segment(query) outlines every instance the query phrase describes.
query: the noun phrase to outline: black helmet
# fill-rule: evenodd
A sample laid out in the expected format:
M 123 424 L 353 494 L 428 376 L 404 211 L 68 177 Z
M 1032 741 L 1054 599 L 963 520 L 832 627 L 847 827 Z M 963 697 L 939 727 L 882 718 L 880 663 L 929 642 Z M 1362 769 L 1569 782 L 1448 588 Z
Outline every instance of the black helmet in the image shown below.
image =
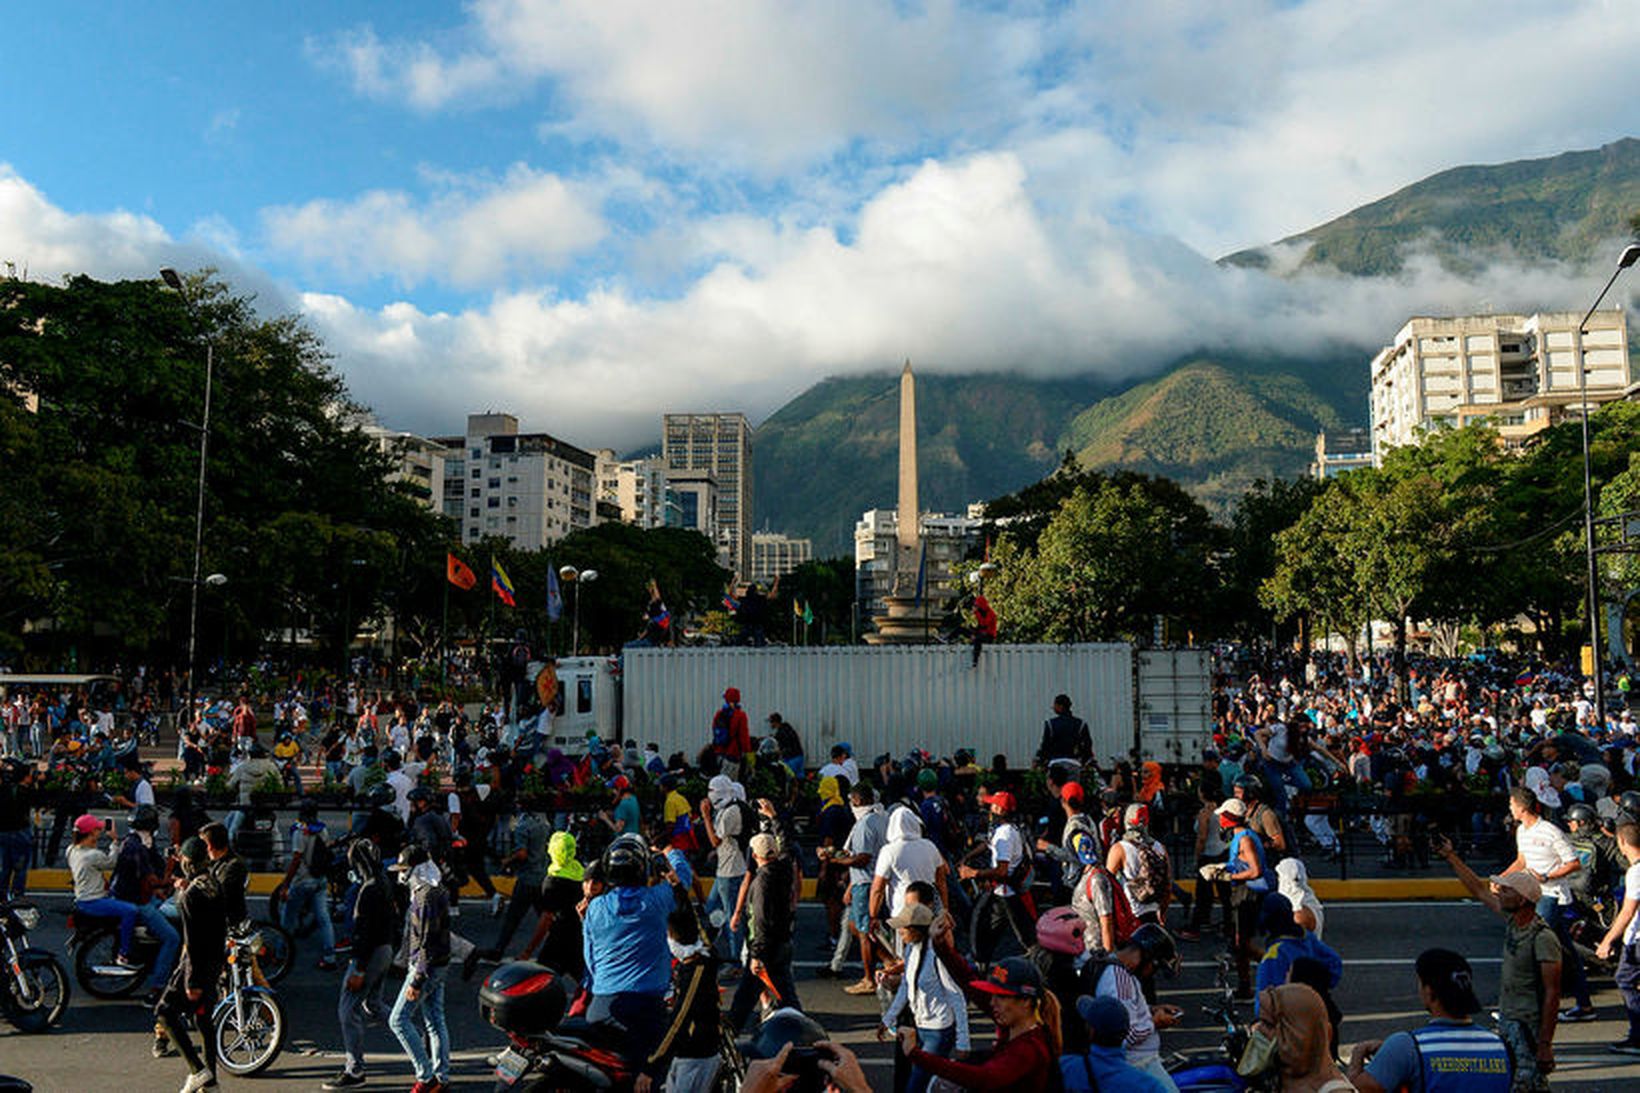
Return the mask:
M 434 797 L 432 791 L 425 787 L 418 785 L 410 790 L 407 795 L 407 800 L 411 803 L 430 803 Z
M 356 838 L 349 843 L 347 854 L 348 868 L 362 880 L 375 874 L 381 868 L 380 848 L 368 838 Z
M 1630 790 L 1623 792 L 1618 798 L 1617 803 L 1620 810 L 1625 813 L 1632 819 L 1640 820 L 1640 790 Z
M 1163 927 L 1152 923 L 1141 925 L 1130 937 L 1126 945 L 1139 949 L 1144 958 L 1169 977 L 1176 975 L 1179 969 L 1179 959 L 1175 942 Z
M 770 1012 L 746 1045 L 745 1056 L 752 1059 L 772 1059 L 788 1044 L 798 1047 L 807 1047 L 827 1039 L 827 1033 L 814 1019 L 805 1013 L 788 1007 L 783 1007 Z
M 617 837 L 604 852 L 602 859 L 607 882 L 614 887 L 638 887 L 647 884 L 650 856 L 649 847 L 640 836 L 629 833 Z
M 133 830 L 153 832 L 157 830 L 159 823 L 158 811 L 153 804 L 140 804 L 132 811 L 128 819 L 128 824 Z
M 1265 789 L 1263 780 L 1257 774 L 1245 773 L 1236 778 L 1233 783 L 1233 788 L 1242 790 L 1244 800 L 1262 800 Z
M 318 818 L 319 807 L 317 801 L 305 798 L 299 802 L 297 812 L 299 819 L 304 822 L 313 822 Z
M 1593 825 L 1598 822 L 1598 815 L 1595 809 L 1587 803 L 1581 802 L 1575 802 L 1567 809 L 1564 815 L 1565 820 L 1569 823 L 1574 822 Z
M 367 806 L 375 808 L 386 808 L 392 806 L 396 800 L 396 794 L 393 787 L 383 782 L 375 785 L 367 790 L 364 796 L 364 802 Z

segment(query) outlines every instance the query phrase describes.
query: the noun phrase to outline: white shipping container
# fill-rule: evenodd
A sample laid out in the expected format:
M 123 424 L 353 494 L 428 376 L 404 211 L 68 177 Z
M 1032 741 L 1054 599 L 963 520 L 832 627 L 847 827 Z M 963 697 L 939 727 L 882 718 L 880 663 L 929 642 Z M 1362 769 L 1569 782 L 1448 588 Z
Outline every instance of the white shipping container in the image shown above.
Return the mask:
M 1069 645 L 998 645 L 986 647 L 977 668 L 971 668 L 967 646 L 663 649 L 631 649 L 623 655 L 621 736 L 642 742 L 657 741 L 663 754 L 681 750 L 691 757 L 710 742 L 712 717 L 727 686 L 738 687 L 755 736 L 764 733 L 768 713 L 779 712 L 797 729 L 812 764 L 821 760 L 835 742 L 848 741 L 862 764 L 885 752 L 899 757 L 917 747 L 941 756 L 969 747 L 983 766 L 1000 751 L 1016 766 L 1027 765 L 1035 753 L 1055 694 L 1064 693 L 1072 698 L 1075 713 L 1089 723 L 1096 754 L 1103 763 L 1127 754 L 1135 744 L 1134 655 L 1130 644 L 1112 643 Z
M 1138 720 L 1140 757 L 1172 764 L 1193 764 L 1199 761 L 1202 750 L 1208 746 L 1212 731 L 1210 654 L 1206 649 L 1147 649 L 1136 652 L 1139 698 Z

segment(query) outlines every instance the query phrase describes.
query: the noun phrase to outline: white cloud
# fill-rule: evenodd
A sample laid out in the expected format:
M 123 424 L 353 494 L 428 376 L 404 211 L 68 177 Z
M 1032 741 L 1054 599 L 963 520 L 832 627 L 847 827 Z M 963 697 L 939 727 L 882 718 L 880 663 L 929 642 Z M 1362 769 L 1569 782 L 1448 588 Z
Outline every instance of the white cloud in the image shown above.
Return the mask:
M 431 179 L 439 192 L 421 203 L 402 190 L 375 190 L 346 201 L 314 200 L 302 205 L 264 210 L 263 219 L 270 247 L 311 266 L 322 265 L 349 278 L 387 277 L 406 287 L 432 281 L 466 287 L 484 287 L 512 277 L 536 275 L 559 267 L 567 258 L 599 242 L 606 235 L 596 188 L 519 164 L 494 183 L 443 176 Z

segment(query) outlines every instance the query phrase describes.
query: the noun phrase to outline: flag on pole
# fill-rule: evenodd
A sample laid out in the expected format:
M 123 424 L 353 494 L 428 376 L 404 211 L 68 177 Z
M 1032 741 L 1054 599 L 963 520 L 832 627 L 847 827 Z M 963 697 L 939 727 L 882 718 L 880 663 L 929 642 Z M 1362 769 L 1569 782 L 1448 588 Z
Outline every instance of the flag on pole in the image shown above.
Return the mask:
M 805 625 L 811 625 L 814 620 L 810 602 L 804 601 L 803 608 L 800 617 Z
M 470 590 L 475 587 L 477 578 L 472 569 L 452 553 L 447 553 L 447 580 L 462 590 Z
M 802 603 L 798 598 L 794 597 L 792 605 L 794 617 L 801 621 L 804 617 L 804 613 Z
M 492 590 L 503 603 L 510 607 L 515 606 L 514 586 L 501 563 L 492 557 Z
M 563 598 L 556 570 L 549 565 L 548 570 L 546 609 L 548 620 L 554 623 L 560 619 L 563 611 Z
M 739 601 L 729 594 L 725 593 L 721 601 L 724 609 L 730 612 L 737 612 L 739 608 Z

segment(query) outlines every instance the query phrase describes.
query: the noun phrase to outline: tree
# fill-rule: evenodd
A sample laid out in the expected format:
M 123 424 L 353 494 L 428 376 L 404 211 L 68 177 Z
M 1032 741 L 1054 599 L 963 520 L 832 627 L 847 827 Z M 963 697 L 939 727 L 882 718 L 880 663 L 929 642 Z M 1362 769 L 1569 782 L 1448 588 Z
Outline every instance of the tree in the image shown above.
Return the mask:
M 1310 634 L 1341 633 L 1353 654 L 1356 636 L 1370 617 L 1366 600 L 1359 587 L 1347 543 L 1360 501 L 1351 485 L 1358 472 L 1328 481 L 1295 523 L 1275 536 L 1274 547 L 1275 566 L 1271 575 L 1260 586 L 1260 601 L 1281 620 L 1301 615 L 1311 620 Z
M 1260 596 L 1263 584 L 1275 575 L 1278 562 L 1277 535 L 1298 522 L 1324 488 L 1319 479 L 1306 477 L 1293 480 L 1257 480 L 1245 491 L 1231 515 L 1225 550 L 1220 563 L 1223 587 L 1219 611 L 1225 632 L 1246 639 L 1268 634 L 1275 615 Z M 1308 609 L 1297 609 L 1282 619 L 1308 614 Z M 1302 634 L 1307 644 L 1310 627 L 1302 627 Z

